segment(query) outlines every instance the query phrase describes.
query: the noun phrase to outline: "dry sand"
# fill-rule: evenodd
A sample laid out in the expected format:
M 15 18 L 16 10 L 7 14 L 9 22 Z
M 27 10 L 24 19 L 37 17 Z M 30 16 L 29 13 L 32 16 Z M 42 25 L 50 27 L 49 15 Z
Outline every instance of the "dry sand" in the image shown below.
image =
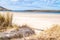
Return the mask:
M 22 25 L 26 24 L 31 27 L 34 28 L 41 29 L 45 30 L 51 27 L 52 27 L 53 24 L 60 24 L 60 14 L 44 14 L 40 13 L 39 15 L 39 13 L 35 13 L 31 12 L 32 13 L 27 12 L 23 13 L 25 12 L 9 12 L 13 14 L 13 23 L 21 26 Z M 40 31 L 35 30 L 37 34 L 37 31 L 39 34 Z M 0 12 L 4 14 L 7 12 Z

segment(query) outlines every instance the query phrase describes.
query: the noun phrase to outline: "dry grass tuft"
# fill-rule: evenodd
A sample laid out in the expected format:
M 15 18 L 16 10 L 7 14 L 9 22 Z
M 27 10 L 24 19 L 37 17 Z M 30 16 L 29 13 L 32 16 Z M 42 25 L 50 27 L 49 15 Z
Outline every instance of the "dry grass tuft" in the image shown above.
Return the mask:
M 12 22 L 12 17 L 13 15 L 8 12 L 7 13 L 2 15 L 1 13 L 0 16 L 0 32 L 6 31 L 6 29 L 11 28 L 13 27 Z
M 53 27 L 40 33 L 39 38 L 41 40 L 60 40 L 60 25 L 54 25 Z

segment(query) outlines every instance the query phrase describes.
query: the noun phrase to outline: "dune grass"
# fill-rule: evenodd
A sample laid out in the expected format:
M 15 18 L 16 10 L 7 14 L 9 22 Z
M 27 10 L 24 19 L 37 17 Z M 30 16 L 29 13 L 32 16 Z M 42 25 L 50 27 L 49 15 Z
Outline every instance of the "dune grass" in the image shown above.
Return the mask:
M 2 15 L 1 13 L 0 16 L 0 32 L 2 32 L 9 28 L 15 27 L 12 25 L 12 21 L 13 15 L 8 12 L 7 13 Z
M 44 31 L 39 34 L 37 38 L 40 40 L 60 40 L 60 25 L 53 25 L 51 28 Z

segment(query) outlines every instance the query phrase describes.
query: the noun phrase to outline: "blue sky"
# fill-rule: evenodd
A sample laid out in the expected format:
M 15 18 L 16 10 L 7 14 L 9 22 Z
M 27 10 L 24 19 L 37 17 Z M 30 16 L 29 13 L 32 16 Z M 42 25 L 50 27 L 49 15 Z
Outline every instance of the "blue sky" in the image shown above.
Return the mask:
M 60 10 L 60 0 L 0 0 L 0 6 L 2 6 L 9 9 L 14 10 Z

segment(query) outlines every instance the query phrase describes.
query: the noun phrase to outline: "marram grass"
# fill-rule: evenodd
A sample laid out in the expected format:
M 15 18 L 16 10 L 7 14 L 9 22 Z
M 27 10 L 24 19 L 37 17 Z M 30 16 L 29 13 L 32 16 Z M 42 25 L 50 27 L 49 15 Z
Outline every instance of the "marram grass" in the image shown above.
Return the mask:
M 14 14 L 10 14 L 8 11 L 7 13 L 2 15 L 0 12 L 0 32 L 6 31 L 7 29 L 15 27 L 12 23 L 13 15 Z

